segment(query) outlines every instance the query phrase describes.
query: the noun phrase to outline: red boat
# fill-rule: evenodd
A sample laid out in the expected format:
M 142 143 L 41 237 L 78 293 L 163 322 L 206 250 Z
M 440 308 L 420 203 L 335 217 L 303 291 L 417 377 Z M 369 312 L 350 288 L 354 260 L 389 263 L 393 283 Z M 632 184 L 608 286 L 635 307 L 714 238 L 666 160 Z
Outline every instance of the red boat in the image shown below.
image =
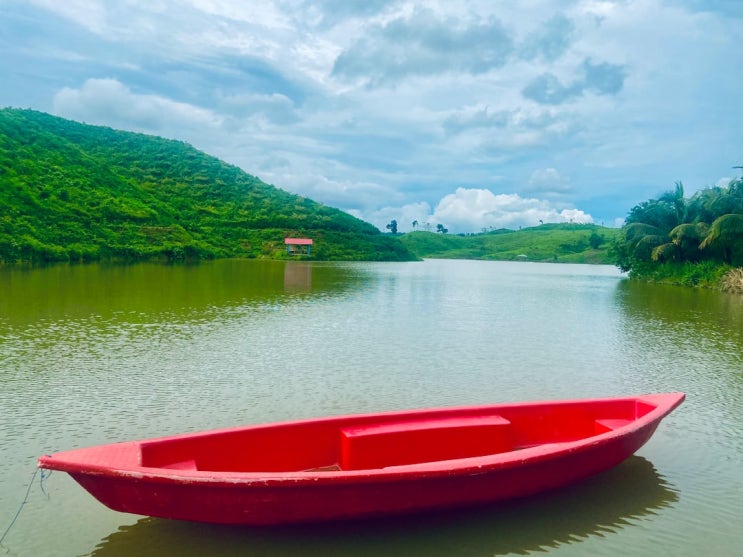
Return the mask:
M 664 417 L 685 400 L 683 392 L 615 398 L 505 404 L 335 417 L 232 428 L 66 451 L 40 457 L 39 467 L 67 472 L 102 503 L 117 511 L 175 519 L 206 522 L 257 525 L 344 519 L 413 512 L 484 503 L 521 497 L 566 485 L 619 464 L 646 443 Z

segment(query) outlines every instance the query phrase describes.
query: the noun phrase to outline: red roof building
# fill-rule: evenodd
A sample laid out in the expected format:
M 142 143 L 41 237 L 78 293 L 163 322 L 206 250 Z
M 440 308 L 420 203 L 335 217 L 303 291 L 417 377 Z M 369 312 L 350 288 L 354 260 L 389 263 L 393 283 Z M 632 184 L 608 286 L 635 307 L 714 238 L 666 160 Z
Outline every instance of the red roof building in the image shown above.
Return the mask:
M 311 247 L 313 244 L 313 240 L 308 238 L 285 238 L 287 254 L 292 255 L 311 255 Z

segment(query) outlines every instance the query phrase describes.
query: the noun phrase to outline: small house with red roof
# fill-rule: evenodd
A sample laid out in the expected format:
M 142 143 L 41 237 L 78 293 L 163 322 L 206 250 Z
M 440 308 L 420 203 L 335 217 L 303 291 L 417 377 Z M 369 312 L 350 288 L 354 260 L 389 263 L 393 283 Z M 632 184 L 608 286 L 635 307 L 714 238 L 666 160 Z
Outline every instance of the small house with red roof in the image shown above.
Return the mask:
M 311 247 L 313 244 L 313 240 L 308 238 L 285 238 L 286 252 L 289 255 L 311 255 Z

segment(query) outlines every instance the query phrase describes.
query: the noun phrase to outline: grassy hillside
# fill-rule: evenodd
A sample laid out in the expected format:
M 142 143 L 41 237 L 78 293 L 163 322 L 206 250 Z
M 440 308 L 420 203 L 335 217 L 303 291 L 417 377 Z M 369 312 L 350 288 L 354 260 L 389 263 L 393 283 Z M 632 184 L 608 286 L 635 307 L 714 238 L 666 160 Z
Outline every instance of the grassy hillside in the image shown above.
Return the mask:
M 507 230 L 498 230 L 491 232 L 464 236 L 443 234 L 428 232 L 412 232 L 401 237 L 402 243 L 416 255 L 423 258 L 449 258 L 495 260 L 519 260 L 570 263 L 613 264 L 613 260 L 608 254 L 608 249 L 620 230 L 587 224 L 547 224 L 515 231 Z
M 7 109 L 0 110 L 0 261 L 56 261 L 114 259 L 163 259 L 172 260 L 223 257 L 284 257 L 284 236 L 314 238 L 312 259 L 383 260 L 409 260 L 414 258 L 399 240 L 346 213 L 275 188 L 233 166 L 198 151 L 186 143 L 77 123 L 34 111 Z

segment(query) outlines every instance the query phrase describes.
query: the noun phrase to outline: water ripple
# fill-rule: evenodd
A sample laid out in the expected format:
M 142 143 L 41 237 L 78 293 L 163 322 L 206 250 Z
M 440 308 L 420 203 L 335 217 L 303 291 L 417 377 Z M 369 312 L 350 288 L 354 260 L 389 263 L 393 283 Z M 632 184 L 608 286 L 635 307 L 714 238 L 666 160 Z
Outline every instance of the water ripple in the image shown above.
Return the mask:
M 168 553 L 271 552 L 275 554 L 378 553 L 483 555 L 556 553 L 594 555 L 647 552 L 698 555 L 713 547 L 719 555 L 743 543 L 738 527 L 743 469 L 743 306 L 718 293 L 697 293 L 629 284 L 605 268 L 432 261 L 418 264 L 328 264 L 292 270 L 288 284 L 284 265 L 234 262 L 195 269 L 138 267 L 106 271 L 92 267 L 27 273 L 3 301 L 0 342 L 0 517 L 15 511 L 37 456 L 54 450 L 224 426 L 321 415 L 432 406 L 682 390 L 688 400 L 666 420 L 640 453 L 643 471 L 625 467 L 606 485 L 600 482 L 500 510 L 474 511 L 404 522 L 403 530 L 392 521 L 315 534 L 308 530 L 287 535 L 146 521 L 106 511 L 67 479 L 55 479 L 52 502 L 34 500 L 7 542 L 29 554 L 81 554 L 96 546 L 99 554 L 147 553 L 148 543 Z M 50 524 L 48 533 L 38 534 L 37 523 Z M 639 478 L 640 488 L 626 482 Z

